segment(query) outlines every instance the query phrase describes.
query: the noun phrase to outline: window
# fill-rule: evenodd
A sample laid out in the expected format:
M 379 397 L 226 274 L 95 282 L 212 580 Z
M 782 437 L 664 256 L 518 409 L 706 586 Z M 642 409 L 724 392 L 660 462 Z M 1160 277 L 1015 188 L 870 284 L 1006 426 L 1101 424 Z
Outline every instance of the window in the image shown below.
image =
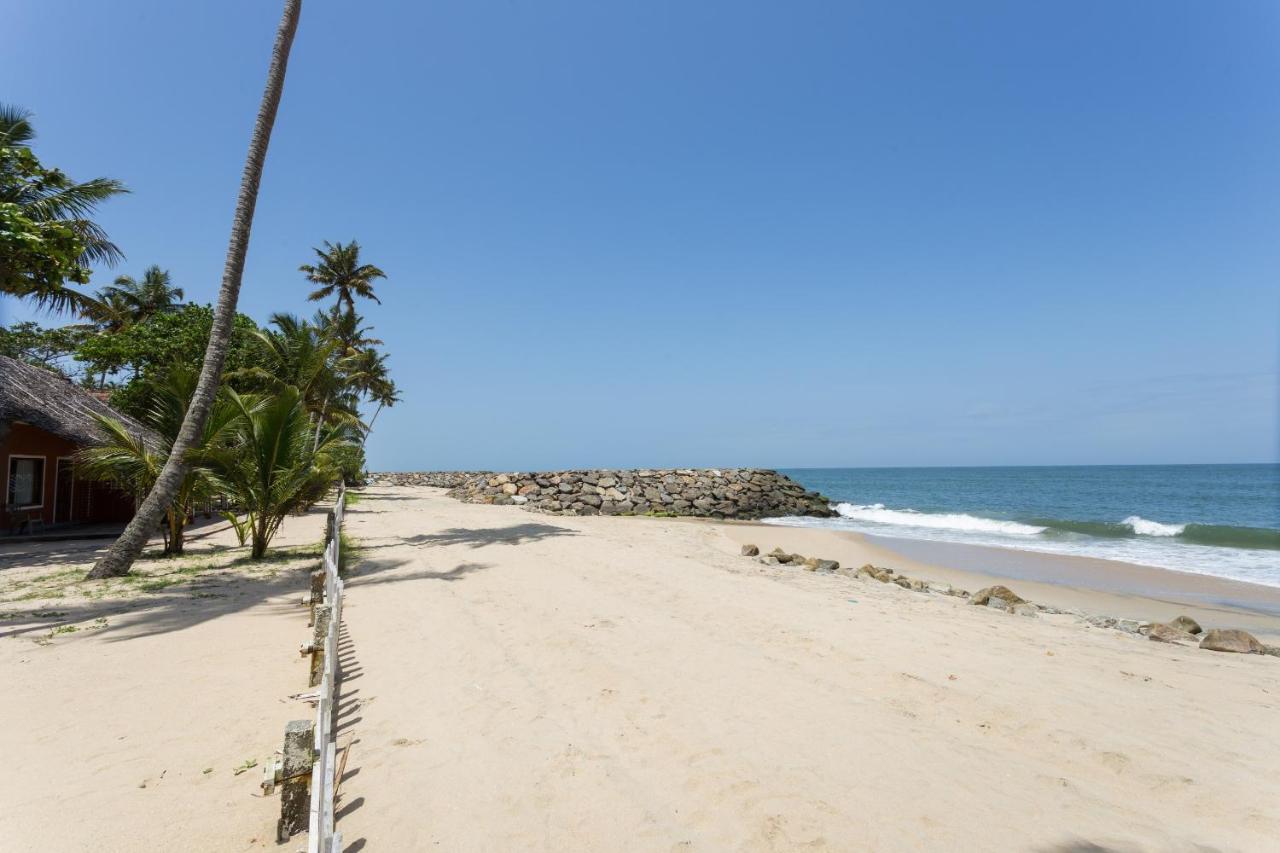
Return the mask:
M 10 508 L 17 509 L 43 506 L 44 471 L 45 460 L 41 457 L 23 457 L 11 456 L 9 460 L 8 481 L 8 504 Z

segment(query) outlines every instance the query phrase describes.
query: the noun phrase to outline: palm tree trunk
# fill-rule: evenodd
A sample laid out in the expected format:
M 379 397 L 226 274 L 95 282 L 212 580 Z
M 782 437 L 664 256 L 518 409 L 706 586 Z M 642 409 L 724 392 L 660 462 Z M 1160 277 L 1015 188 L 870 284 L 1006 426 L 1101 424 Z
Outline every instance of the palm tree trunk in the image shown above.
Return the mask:
M 218 300 L 201 373 L 181 428 L 157 481 L 124 531 L 89 573 L 89 578 L 115 577 L 127 574 L 167 507 L 173 503 L 189 466 L 185 456 L 202 435 L 219 384 L 228 349 L 251 231 L 259 185 L 285 79 L 289 55 L 300 15 L 302 0 L 285 0 L 283 14 L 277 31 L 265 88 L 250 143 L 237 200 Z
M 317 420 L 314 436 L 312 453 L 315 453 L 318 447 L 321 431 L 329 400 L 329 396 L 326 396 Z
M 377 418 L 383 408 L 384 404 L 383 403 L 379 403 L 374 415 L 371 419 L 361 441 L 361 447 L 362 451 L 367 442 L 367 438 L 372 431 Z

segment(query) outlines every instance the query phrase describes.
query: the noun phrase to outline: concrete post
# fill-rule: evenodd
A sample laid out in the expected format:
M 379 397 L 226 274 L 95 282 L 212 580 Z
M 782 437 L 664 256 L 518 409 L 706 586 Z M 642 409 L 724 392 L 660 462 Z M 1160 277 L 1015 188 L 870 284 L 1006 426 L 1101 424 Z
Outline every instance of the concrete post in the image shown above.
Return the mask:
M 310 720 L 293 720 L 286 725 L 281 772 L 281 816 L 278 824 L 277 839 L 280 843 L 287 842 L 292 835 L 307 829 L 309 820 L 311 771 L 316 757 L 314 753 L 315 723 Z
M 326 578 L 326 574 L 322 562 L 321 567 L 310 573 L 310 587 L 309 618 L 308 626 L 314 625 L 316 607 L 323 602 Z
M 328 633 L 331 615 L 331 604 L 319 604 L 314 608 L 313 633 L 313 638 L 310 650 L 311 651 L 309 686 L 314 686 L 320 685 L 325 664 L 325 643 Z

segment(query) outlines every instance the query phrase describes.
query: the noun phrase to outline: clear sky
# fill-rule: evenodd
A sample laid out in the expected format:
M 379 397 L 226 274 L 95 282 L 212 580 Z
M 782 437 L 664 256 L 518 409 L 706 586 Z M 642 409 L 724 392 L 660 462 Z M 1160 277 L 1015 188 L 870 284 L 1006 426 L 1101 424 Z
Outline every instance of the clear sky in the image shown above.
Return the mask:
M 366 315 L 388 347 L 405 402 L 381 416 L 368 446 L 373 469 L 687 465 L 837 466 L 1275 461 L 1280 312 L 1280 4 L 1268 2 L 815 2 L 468 0 L 358 3 L 306 0 L 259 204 L 240 308 L 261 321 L 275 309 L 311 313 L 298 267 L 321 240 L 358 240 L 390 277 Z M 78 178 L 105 175 L 125 180 L 134 193 L 103 208 L 100 220 L 128 255 L 125 272 L 160 263 L 196 300 L 214 299 L 238 180 L 280 8 L 272 1 L 8 0 L 0 42 L 0 97 L 36 111 L 39 156 Z

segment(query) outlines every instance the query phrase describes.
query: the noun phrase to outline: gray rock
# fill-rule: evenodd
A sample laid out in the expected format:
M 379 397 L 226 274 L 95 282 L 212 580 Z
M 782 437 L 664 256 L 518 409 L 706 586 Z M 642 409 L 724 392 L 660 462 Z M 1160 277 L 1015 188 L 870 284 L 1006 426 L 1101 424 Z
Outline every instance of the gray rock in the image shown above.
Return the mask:
M 1026 602 L 1010 605 L 1009 604 L 1008 609 L 1011 614 L 1028 617 L 1034 617 L 1038 615 L 1039 610 L 1033 603 Z

